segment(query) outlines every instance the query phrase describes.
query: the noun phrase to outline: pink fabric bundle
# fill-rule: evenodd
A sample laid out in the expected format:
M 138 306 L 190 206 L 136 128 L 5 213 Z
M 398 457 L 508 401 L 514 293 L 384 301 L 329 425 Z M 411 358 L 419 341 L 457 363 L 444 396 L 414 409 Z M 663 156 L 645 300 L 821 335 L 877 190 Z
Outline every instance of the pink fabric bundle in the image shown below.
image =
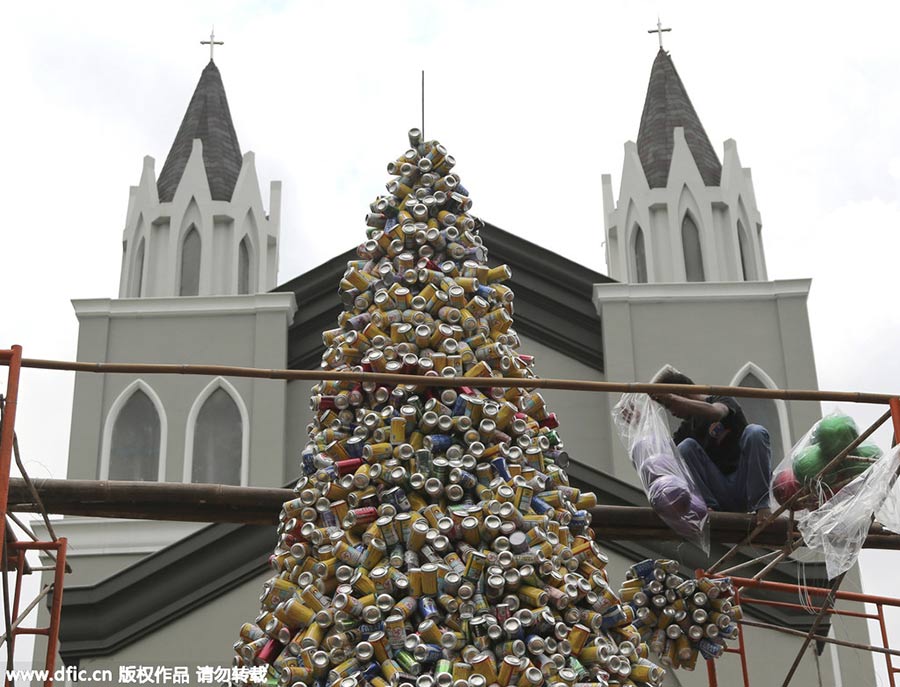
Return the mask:
M 662 406 L 651 400 L 649 396 L 640 394 L 625 394 L 613 410 L 613 417 L 621 438 L 628 452 L 652 508 L 674 531 L 708 551 L 707 507 L 689 470 L 683 462 L 671 437 Z

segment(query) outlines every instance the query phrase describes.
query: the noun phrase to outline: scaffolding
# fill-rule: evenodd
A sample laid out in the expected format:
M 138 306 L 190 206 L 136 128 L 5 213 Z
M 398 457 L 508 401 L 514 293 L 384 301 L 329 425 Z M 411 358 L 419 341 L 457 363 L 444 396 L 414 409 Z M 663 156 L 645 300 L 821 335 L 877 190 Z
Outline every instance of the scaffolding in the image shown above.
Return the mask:
M 306 381 L 339 380 L 420 387 L 424 381 L 421 375 L 315 370 L 264 369 L 232 366 L 78 362 L 22 358 L 22 347 L 0 350 L 0 364 L 8 367 L 7 394 L 0 398 L 0 500 L 5 621 L 8 665 L 12 665 L 15 637 L 26 633 L 47 635 L 46 667 L 50 676 L 44 684 L 51 685 L 57 650 L 66 561 L 66 540 L 55 536 L 47 513 L 208 522 L 274 523 L 282 503 L 294 497 L 291 489 L 266 489 L 220 485 L 54 480 L 30 480 L 21 463 L 14 428 L 20 369 L 24 367 L 97 373 L 206 375 Z M 884 655 L 891 687 L 896 687 L 893 659 L 900 651 L 890 648 L 883 608 L 900 606 L 900 599 L 840 591 L 841 574 L 829 589 L 772 582 L 762 579 L 804 543 L 792 519 L 778 518 L 809 491 L 804 487 L 759 523 L 754 516 L 734 513 L 711 513 L 711 541 L 732 545 L 709 569 L 698 571 L 698 576 L 724 576 L 749 565 L 766 563 L 753 578 L 729 577 L 737 590 L 737 599 L 747 605 L 764 605 L 809 610 L 805 605 L 746 596 L 747 589 L 800 593 L 823 598 L 808 633 L 747 619 L 740 620 L 737 645 L 725 650 L 739 655 L 744 687 L 751 685 L 742 625 L 758 627 L 803 637 L 804 642 L 782 685 L 788 686 L 810 641 L 832 643 Z M 429 376 L 426 385 L 440 387 L 520 387 L 610 393 L 688 393 L 785 400 L 832 401 L 887 405 L 889 409 L 817 474 L 816 479 L 844 458 L 890 418 L 893 423 L 895 444 L 900 437 L 900 397 L 885 394 L 805 390 L 788 390 L 722 386 L 603 382 L 569 379 Z M 601 506 L 592 509 L 595 534 L 601 539 L 680 539 L 649 508 Z M 876 620 L 881 627 L 881 647 L 830 638 L 816 633 L 821 621 L 829 615 L 844 615 Z M 41 590 L 37 598 L 19 614 L 22 577 L 34 570 L 54 570 L 54 582 Z M 900 536 L 873 523 L 864 544 L 866 548 L 900 549 Z M 46 595 L 52 594 L 49 627 L 27 629 L 20 624 Z M 52 541 L 40 541 L 12 511 L 41 513 Z M 776 550 L 730 568 L 722 567 L 747 545 L 767 546 Z M 53 561 L 53 566 L 30 568 L 25 558 L 27 551 L 45 551 Z M 874 604 L 875 614 L 836 609 L 838 599 Z M 29 535 L 31 542 L 16 542 L 9 519 Z M 14 569 L 16 577 L 14 600 L 9 604 L 7 574 Z M 710 687 L 718 686 L 715 662 L 709 659 L 707 666 Z M 13 454 L 23 478 L 10 478 Z
M 57 651 L 65 573 L 71 571 L 66 562 L 67 540 L 56 537 L 46 511 L 21 461 L 15 429 L 22 350 L 19 345 L 7 350 L 0 350 L 0 362 L 8 367 L 6 395 L 0 398 L 0 515 L 0 538 L 3 542 L 2 575 L 5 631 L 0 640 L 0 644 L 5 643 L 7 652 L 7 668 L 12 669 L 14 662 L 16 638 L 25 635 L 42 635 L 48 637 L 44 668 L 49 672 L 44 685 L 52 685 Z M 41 513 L 52 540 L 42 541 L 21 521 L 12 513 L 8 501 L 13 455 L 22 476 L 22 483 L 32 496 L 37 512 Z M 37 596 L 20 612 L 23 579 L 25 575 L 46 570 L 54 571 L 53 583 L 44 586 Z M 46 595 L 52 595 L 49 626 L 44 627 L 25 627 L 23 622 Z M 28 551 L 42 551 L 52 560 L 52 565 L 36 567 L 29 565 L 26 559 Z M 32 541 L 18 541 L 10 524 L 10 519 L 30 537 Z M 14 574 L 14 590 L 12 604 L 9 598 L 9 572 Z M 8 673 L 4 684 L 12 686 L 12 679 Z
M 900 657 L 900 650 L 892 649 L 889 642 L 884 608 L 900 608 L 900 599 L 811 586 L 803 586 L 732 576 L 730 580 L 736 590 L 735 600 L 743 607 L 763 606 L 797 610 L 816 613 L 817 618 L 824 615 L 850 617 L 876 621 L 879 625 L 881 645 L 877 646 L 842 640 L 815 633 L 816 625 L 807 633 L 773 624 L 743 618 L 739 624 L 738 638 L 736 646 L 725 648 L 725 652 L 737 655 L 740 662 L 743 687 L 750 687 L 747 653 L 747 645 L 744 639 L 743 626 L 755 627 L 815 641 L 880 654 L 884 656 L 890 687 L 896 687 L 896 675 L 900 669 L 894 666 L 893 657 Z M 747 590 L 782 592 L 795 596 L 800 592 L 808 598 L 822 598 L 820 605 L 766 599 L 748 595 Z M 875 605 L 875 613 L 836 608 L 835 601 L 845 601 Z M 719 687 L 716 661 L 707 661 L 709 687 Z M 809 644 L 804 644 L 799 656 L 801 657 Z M 703 575 L 704 571 L 698 571 L 698 575 Z

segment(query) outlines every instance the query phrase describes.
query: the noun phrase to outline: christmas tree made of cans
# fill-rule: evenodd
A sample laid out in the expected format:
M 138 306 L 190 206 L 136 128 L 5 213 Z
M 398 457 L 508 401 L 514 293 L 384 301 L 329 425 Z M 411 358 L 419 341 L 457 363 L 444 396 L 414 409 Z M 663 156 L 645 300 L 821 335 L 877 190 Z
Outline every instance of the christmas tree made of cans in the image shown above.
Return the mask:
M 666 664 L 697 657 L 697 649 L 669 639 L 620 599 L 642 594 L 646 583 L 672 577 L 653 560 L 634 573 L 620 596 L 608 583 L 605 556 L 594 540 L 588 508 L 596 504 L 595 496 L 572 487 L 558 462 L 563 448 L 555 416 L 528 381 L 534 378 L 533 357 L 521 352 L 513 324 L 514 292 L 503 283 L 512 275 L 507 265 L 489 267 L 469 194 L 454 171 L 455 160 L 438 141 L 423 141 L 415 128 L 409 134 L 410 149 L 388 166 L 387 194 L 375 199 L 366 218 L 367 236 L 339 282 L 343 309 L 336 328 L 325 331 L 322 369 L 413 374 L 422 377 L 414 386 L 327 380 L 313 387 L 311 407 L 314 412 L 294 499 L 282 506 L 277 547 L 270 559 L 273 575 L 262 590 L 260 616 L 242 626 L 235 648 L 237 668 L 266 666 L 272 684 L 349 687 L 462 687 L 571 685 L 659 685 L 665 671 L 649 660 L 648 632 L 652 628 Z M 509 388 L 429 385 L 434 376 L 519 378 L 522 385 Z

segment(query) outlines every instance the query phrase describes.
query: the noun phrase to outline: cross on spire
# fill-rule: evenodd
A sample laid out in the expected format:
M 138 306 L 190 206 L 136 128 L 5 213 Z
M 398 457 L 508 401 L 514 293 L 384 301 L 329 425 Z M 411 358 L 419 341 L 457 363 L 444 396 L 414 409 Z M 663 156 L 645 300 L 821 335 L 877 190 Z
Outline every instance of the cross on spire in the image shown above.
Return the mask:
M 222 45 L 225 43 L 222 41 L 216 41 L 214 33 L 214 25 L 211 30 L 210 39 L 207 41 L 200 41 L 201 45 L 210 45 L 210 61 L 213 61 L 213 53 L 215 45 Z
M 648 33 L 657 33 L 659 40 L 659 44 L 661 51 L 663 48 L 662 33 L 671 31 L 671 28 L 663 28 L 660 18 L 658 17 L 657 28 L 652 30 L 648 30 Z

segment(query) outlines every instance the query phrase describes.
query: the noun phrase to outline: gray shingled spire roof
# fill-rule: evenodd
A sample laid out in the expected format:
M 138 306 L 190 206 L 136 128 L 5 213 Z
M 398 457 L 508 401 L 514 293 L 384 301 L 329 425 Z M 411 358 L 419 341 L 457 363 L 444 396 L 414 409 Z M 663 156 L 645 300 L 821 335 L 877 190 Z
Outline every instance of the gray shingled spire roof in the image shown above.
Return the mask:
M 674 146 L 674 127 L 683 127 L 685 138 L 705 184 L 710 187 L 720 185 L 722 166 L 689 98 L 682 82 L 668 53 L 660 49 L 653 64 L 644 105 L 637 142 L 638 153 L 650 188 L 666 187 Z
M 202 142 L 204 163 L 209 183 L 212 199 L 230 201 L 232 196 L 242 164 L 242 156 L 233 124 L 221 76 L 214 62 L 210 60 L 201 75 L 159 177 L 157 185 L 160 202 L 171 202 L 190 155 L 194 138 L 199 138 Z

